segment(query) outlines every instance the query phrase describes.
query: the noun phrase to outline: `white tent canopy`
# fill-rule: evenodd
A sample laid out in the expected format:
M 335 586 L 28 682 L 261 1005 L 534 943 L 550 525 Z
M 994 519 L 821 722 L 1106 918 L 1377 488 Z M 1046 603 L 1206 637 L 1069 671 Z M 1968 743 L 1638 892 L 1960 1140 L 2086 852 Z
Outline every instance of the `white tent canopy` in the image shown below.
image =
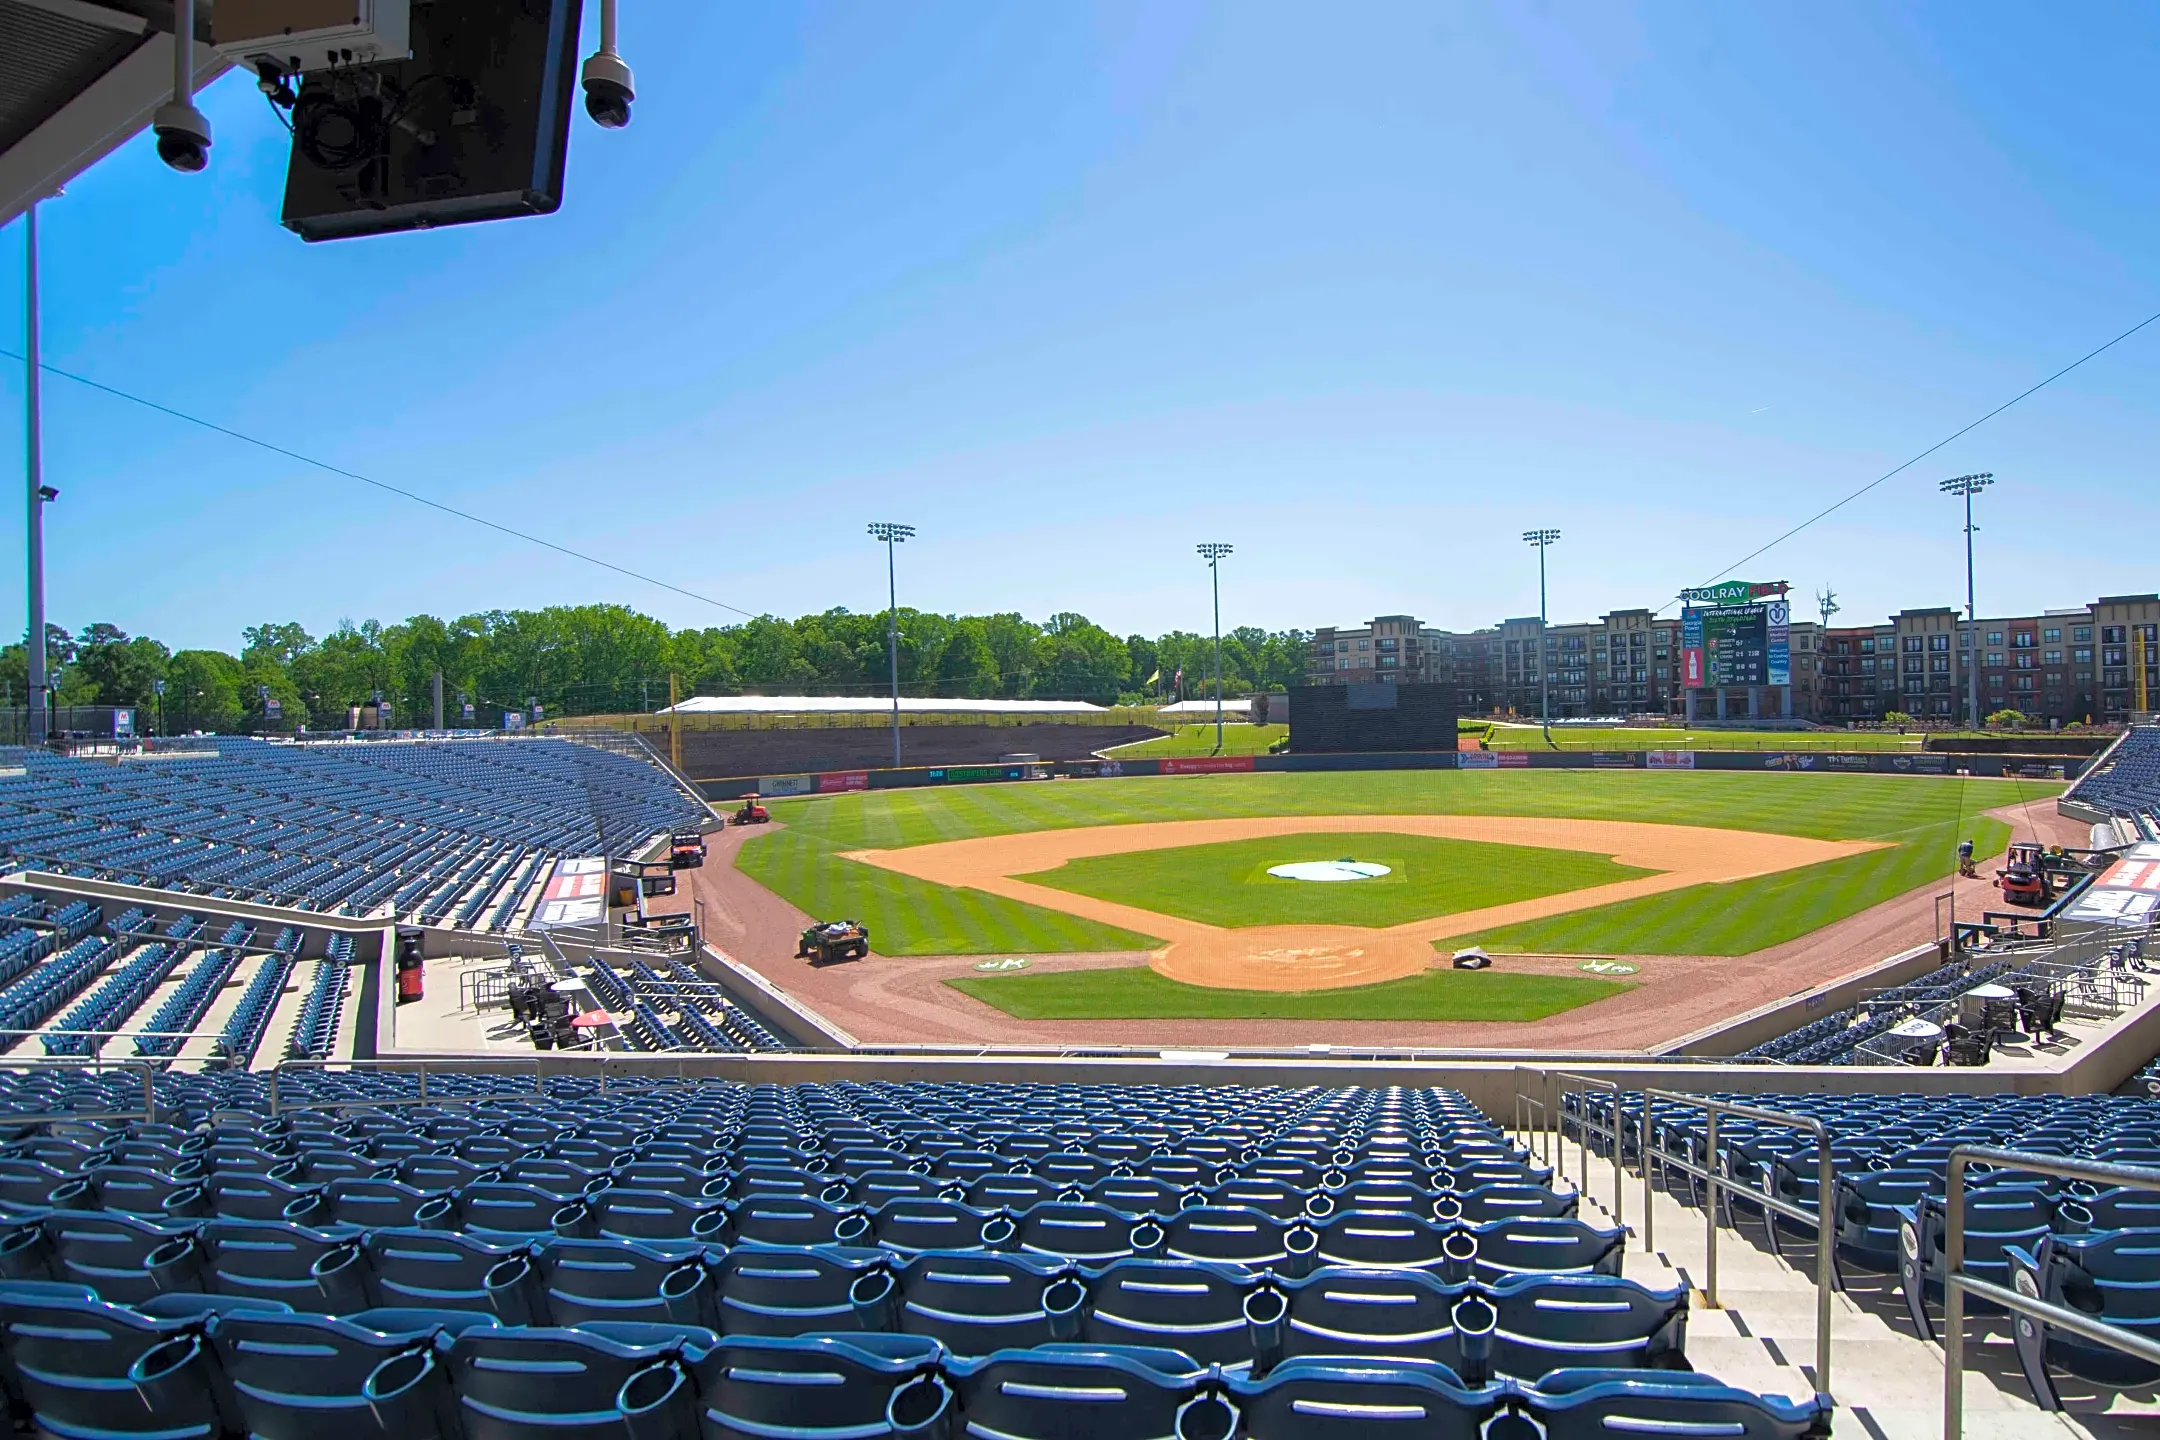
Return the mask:
M 780 696 L 691 697 L 670 708 L 684 714 L 760 714 L 891 713 L 894 703 L 891 697 Z M 1068 701 L 903 697 L 898 701 L 901 712 L 911 714 L 947 713 L 1041 715 L 1102 713 L 1107 708 L 1086 702 Z
M 1159 707 L 1159 714 L 1180 716 L 1203 715 L 1212 716 L 1216 710 L 1216 703 L 1213 699 L 1183 701 Z M 1233 714 L 1243 717 L 1249 715 L 1251 708 L 1250 698 L 1226 698 L 1221 702 L 1221 709 L 1226 716 Z

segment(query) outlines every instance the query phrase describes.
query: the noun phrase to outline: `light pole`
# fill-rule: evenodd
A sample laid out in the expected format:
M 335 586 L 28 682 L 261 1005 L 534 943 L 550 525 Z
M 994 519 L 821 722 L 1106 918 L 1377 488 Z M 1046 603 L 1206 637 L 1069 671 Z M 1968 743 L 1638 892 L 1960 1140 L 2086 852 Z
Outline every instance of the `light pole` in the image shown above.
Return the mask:
M 1541 686 L 1540 717 L 1546 740 L 1550 746 L 1549 715 L 1549 683 L 1551 659 L 1546 653 L 1545 645 L 1547 618 L 1546 549 L 1561 537 L 1558 529 L 1537 529 L 1523 533 L 1522 540 L 1537 547 L 1539 561 L 1540 597 L 1538 644 L 1537 650 Z
M 1980 730 L 1978 674 L 1980 661 L 1975 596 L 1972 497 L 1993 482 L 1992 473 L 1982 472 L 1957 477 L 1940 482 L 1939 489 L 1942 493 L 1961 496 L 1964 504 L 1968 591 L 1968 633 L 1965 651 L 1968 679 L 1969 726 L 1974 731 Z
M 1232 544 L 1219 542 L 1204 542 L 1196 547 L 1197 553 L 1207 561 L 1210 567 L 1214 617 L 1214 683 L 1215 687 L 1217 742 L 1214 753 L 1220 754 L 1224 743 L 1223 724 L 1222 669 L 1220 637 L 1219 560 L 1233 552 Z
M 888 635 L 892 698 L 893 765 L 897 770 L 901 766 L 900 698 L 897 658 L 897 620 L 895 547 L 915 534 L 915 529 L 910 525 L 887 522 L 872 522 L 867 533 L 888 545 L 888 574 L 889 588 Z
M 48 688 L 43 567 L 42 509 L 57 493 L 42 483 L 40 412 L 41 357 L 40 353 L 37 213 L 35 201 L 26 210 L 25 300 L 27 535 L 27 578 L 28 584 L 26 648 L 27 669 L 26 740 L 32 746 L 42 745 L 47 735 L 46 705 Z

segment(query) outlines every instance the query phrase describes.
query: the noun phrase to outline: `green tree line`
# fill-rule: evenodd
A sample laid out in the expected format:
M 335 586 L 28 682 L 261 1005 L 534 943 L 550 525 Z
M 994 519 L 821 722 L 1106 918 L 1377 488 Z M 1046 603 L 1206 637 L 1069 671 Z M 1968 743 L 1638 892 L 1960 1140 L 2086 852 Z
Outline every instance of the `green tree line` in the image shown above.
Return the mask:
M 592 604 L 484 612 L 449 621 L 424 613 L 394 624 L 344 622 L 320 639 L 295 622 L 268 622 L 243 629 L 239 651 L 180 649 L 99 622 L 75 632 L 48 625 L 47 655 L 58 676 L 56 704 L 136 706 L 144 729 L 161 723 L 166 733 L 344 728 L 351 708 L 381 698 L 400 727 L 429 723 L 432 676 L 442 673 L 446 722 L 461 724 L 462 702 L 471 701 L 478 725 L 499 725 L 505 712 L 539 704 L 550 717 L 656 709 L 666 704 L 671 673 L 685 695 L 888 693 L 887 616 L 836 609 L 791 620 L 768 616 L 725 627 L 676 629 L 625 606 Z M 1060 612 L 1039 623 L 1015 614 L 960 616 L 905 610 L 898 612 L 900 685 L 904 695 L 1148 703 L 1212 695 L 1213 651 L 1211 637 L 1185 632 L 1119 638 L 1076 613 Z M 1306 633 L 1239 627 L 1222 636 L 1223 692 L 1235 695 L 1303 682 Z M 27 692 L 27 649 L 19 642 L 0 651 L 4 703 L 20 707 Z

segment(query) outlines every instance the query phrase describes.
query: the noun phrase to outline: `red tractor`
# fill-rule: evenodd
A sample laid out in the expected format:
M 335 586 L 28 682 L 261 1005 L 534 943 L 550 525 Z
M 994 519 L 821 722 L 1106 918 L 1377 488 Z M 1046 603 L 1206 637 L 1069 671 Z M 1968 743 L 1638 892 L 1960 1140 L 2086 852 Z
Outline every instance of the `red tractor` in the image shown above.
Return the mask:
M 2041 846 L 2030 842 L 2014 842 L 2009 847 L 2004 868 L 1997 871 L 1996 883 L 2007 903 L 2029 907 L 2043 907 L 2048 903 L 2049 887 L 2043 868 Z
M 739 826 L 768 823 L 771 817 L 768 810 L 759 801 L 755 794 L 742 797 L 742 804 L 732 817 L 732 823 Z

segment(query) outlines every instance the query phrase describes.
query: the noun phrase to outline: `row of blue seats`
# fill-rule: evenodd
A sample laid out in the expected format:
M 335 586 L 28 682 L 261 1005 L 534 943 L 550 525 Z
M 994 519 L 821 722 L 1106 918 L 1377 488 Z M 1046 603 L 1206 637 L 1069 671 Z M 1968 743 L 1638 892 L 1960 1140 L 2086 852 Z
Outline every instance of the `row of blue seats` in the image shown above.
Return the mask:
M 301 934 L 289 927 L 280 934 L 271 953 L 262 959 L 260 966 L 213 1045 L 213 1053 L 223 1064 L 245 1069 L 252 1064 L 292 969 Z
M 835 1332 L 797 1337 L 723 1337 L 691 1326 L 598 1322 L 575 1328 L 501 1326 L 482 1316 L 384 1308 L 341 1319 L 285 1313 L 259 1303 L 122 1307 L 64 1289 L 0 1286 L 0 1342 L 8 1385 L 46 1433 L 193 1440 L 243 1433 L 266 1440 L 313 1440 L 322 1435 L 427 1440 L 620 1440 L 697 1436 L 704 1440 L 946 1440 L 963 1435 L 1012 1440 L 1369 1440 L 1376 1435 L 1421 1440 L 1603 1440 L 1615 1433 L 1717 1436 L 1745 1440 L 1819 1440 L 1829 1434 L 1829 1401 L 1758 1397 L 1695 1374 L 1594 1369 L 1558 1370 L 1534 1385 L 1509 1380 L 1472 1384 L 1442 1363 L 1326 1357 L 1291 1360 L 1263 1374 L 1226 1372 L 1174 1349 L 1079 1343 L 1008 1349 L 977 1358 L 954 1356 L 930 1337 Z
M 320 1060 L 329 1056 L 334 1046 L 349 987 L 355 945 L 350 934 L 340 933 L 330 936 L 288 1044 L 287 1057 Z
M 716 1245 L 557 1237 L 541 1242 L 392 1226 L 331 1233 L 286 1222 L 214 1221 L 179 1231 L 123 1216 L 60 1212 L 7 1231 L 0 1246 L 0 1279 L 89 1285 L 107 1299 L 137 1304 L 180 1293 L 271 1299 L 297 1310 L 339 1315 L 377 1306 L 418 1305 L 486 1314 L 507 1323 L 570 1325 L 605 1319 L 694 1324 L 726 1333 L 792 1335 L 829 1327 L 931 1335 L 959 1354 L 1079 1338 L 1179 1345 L 1212 1364 L 1243 1365 L 1314 1352 L 1405 1356 L 1530 1379 L 1575 1362 L 1651 1366 L 1683 1361 L 1687 1294 L 1602 1273 L 1475 1270 L 1460 1275 L 1367 1265 L 1328 1265 L 1292 1271 L 1148 1254 L 1087 1262 L 1046 1254 L 973 1250 L 896 1253 L 855 1246 Z

